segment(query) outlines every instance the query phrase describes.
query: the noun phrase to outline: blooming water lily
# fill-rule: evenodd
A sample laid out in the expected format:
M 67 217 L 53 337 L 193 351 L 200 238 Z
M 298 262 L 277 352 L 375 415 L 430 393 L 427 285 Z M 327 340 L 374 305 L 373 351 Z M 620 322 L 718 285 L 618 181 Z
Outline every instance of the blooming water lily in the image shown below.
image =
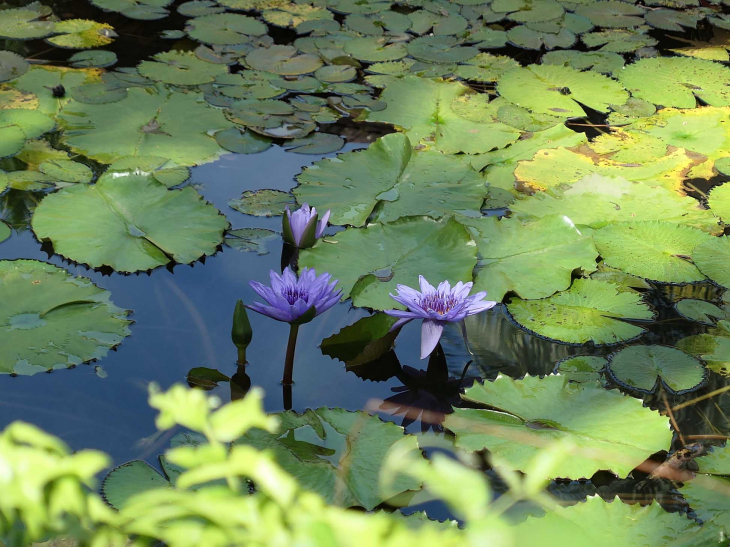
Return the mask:
M 331 211 L 327 210 L 320 221 L 316 209 L 305 203 L 297 211 L 291 212 L 287 205 L 283 219 L 283 238 L 285 242 L 295 247 L 300 249 L 312 247 L 316 241 L 322 236 L 326 227 Z

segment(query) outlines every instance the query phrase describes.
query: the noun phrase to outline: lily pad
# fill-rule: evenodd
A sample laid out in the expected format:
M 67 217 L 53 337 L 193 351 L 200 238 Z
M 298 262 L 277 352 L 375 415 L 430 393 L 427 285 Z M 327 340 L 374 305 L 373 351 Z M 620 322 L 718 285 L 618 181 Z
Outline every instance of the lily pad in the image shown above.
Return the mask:
M 299 261 L 299 266 L 329 272 L 335 279 L 339 279 L 339 286 L 343 291 L 343 298 L 351 297 L 355 306 L 383 310 L 398 307 L 389 295 L 399 283 L 414 287 L 418 286 L 418 276 L 422 275 L 428 279 L 448 280 L 453 284 L 459 281 L 470 281 L 476 261 L 476 249 L 465 228 L 451 217 L 436 221 L 428 218 L 412 217 L 398 220 L 388 224 L 372 224 L 363 229 L 349 228 L 330 238 L 319 240 L 315 246 L 302 252 Z
M 218 75 L 227 73 L 227 67 L 223 65 L 210 63 L 200 59 L 192 52 L 169 51 L 160 53 L 153 57 L 154 61 L 142 61 L 137 68 L 141 75 L 152 80 L 177 85 L 190 86 L 213 82 Z
M 3 222 L 0 222 L 0 242 L 1 242 L 7 239 L 11 236 L 11 230 L 9 226 Z
M 730 106 L 730 69 L 714 62 L 701 59 L 678 57 L 657 57 L 640 60 L 627 66 L 619 76 L 620 81 L 634 96 L 665 107 L 692 108 L 696 107 L 698 98 L 712 106 Z
M 228 226 L 226 219 L 212 206 L 203 201 L 194 189 L 168 190 L 149 175 L 130 172 L 105 175 L 94 185 L 76 185 L 47 196 L 36 209 L 32 221 L 32 227 L 38 239 L 51 241 L 56 252 L 69 259 L 95 267 L 108 266 L 120 272 L 144 271 L 168 264 L 173 260 L 179 263 L 190 263 L 205 255 L 213 254 L 223 239 L 223 232 Z
M 712 237 L 698 229 L 660 221 L 614 223 L 594 233 L 594 241 L 606 265 L 616 268 L 627 273 L 654 281 L 666 283 L 690 283 L 704 281 L 705 277 L 691 261 L 691 257 L 695 248 L 706 241 L 711 241 Z
M 408 76 L 401 79 L 395 80 L 385 88 L 380 98 L 387 106 L 384 110 L 370 113 L 367 118 L 368 121 L 391 123 L 405 132 L 414 145 L 421 141 L 431 144 L 438 150 L 446 154 L 462 152 L 473 154 L 486 152 L 495 148 L 501 148 L 517 140 L 520 135 L 519 131 L 481 115 L 466 103 L 472 98 L 476 99 L 474 105 L 483 95 L 477 95 L 468 87 L 460 83 Z M 462 107 L 458 114 L 454 107 Z M 474 116 L 469 119 L 459 114 Z
M 154 489 L 172 487 L 171 482 L 154 468 L 142 460 L 133 460 L 112 469 L 103 480 L 101 487 L 101 495 L 108 504 L 117 509 L 121 509 L 132 497 Z
M 607 359 L 603 357 L 583 355 L 581 356 L 569 357 L 558 362 L 554 370 L 555 373 L 567 378 L 572 382 L 581 383 L 591 383 L 602 380 L 602 373 L 607 363 Z
M 593 72 L 581 72 L 570 67 L 543 65 L 531 65 L 505 73 L 498 83 L 498 92 L 507 100 L 536 112 L 565 117 L 580 117 L 586 115 L 581 105 L 585 105 L 600 112 L 608 112 L 610 104 L 624 104 L 628 98 L 626 91 L 614 80 Z
M 455 37 L 448 36 L 431 35 L 416 38 L 408 43 L 406 47 L 409 54 L 418 60 L 435 63 L 457 63 L 466 61 L 473 58 L 479 53 L 478 49 L 474 47 L 462 46 L 460 40 Z
M 125 337 L 130 335 L 128 313 L 111 303 L 109 292 L 96 286 L 88 279 L 71 275 L 67 271 L 49 264 L 33 260 L 0 261 L 0 293 L 3 305 L 0 315 L 0 373 L 28 375 L 60 368 L 66 368 L 104 357 L 110 349 L 118 345 Z
M 323 7 L 315 6 L 304 3 L 286 3 L 282 2 L 273 6 L 269 9 L 264 10 L 262 14 L 263 19 L 269 23 L 281 27 L 291 27 L 296 28 L 301 24 L 308 21 L 333 21 L 333 16 L 332 12 Z
M 379 313 L 374 315 L 365 317 L 344 328 L 337 333 L 323 340 L 320 346 L 323 354 L 346 363 L 347 370 L 352 370 L 371 363 L 389 352 L 393 347 L 398 331 L 391 331 L 391 327 L 395 324 L 396 318 L 383 313 Z
M 114 52 L 105 50 L 91 50 L 79 52 L 71 56 L 68 60 L 71 66 L 75 68 L 104 68 L 114 65 L 117 61 L 117 57 Z
M 503 74 L 512 69 L 519 67 L 518 63 L 510 57 L 494 55 L 487 53 L 479 53 L 479 54 L 467 60 L 462 64 L 457 67 L 455 73 L 458 77 L 473 81 L 484 82 L 497 82 Z
M 247 65 L 253 69 L 260 70 L 287 76 L 307 74 L 315 71 L 323 65 L 321 58 L 311 54 L 298 54 L 297 50 L 294 46 L 279 45 L 275 45 L 269 48 L 257 48 L 246 56 L 245 60 Z
M 43 162 L 39 166 L 39 171 L 56 181 L 71 183 L 89 183 L 93 178 L 93 171 L 86 165 L 78 162 L 67 160 L 48 160 Z
M 712 452 L 695 460 L 699 468 L 700 475 L 694 480 L 687 482 L 680 491 L 689 504 L 691 508 L 698 517 L 705 521 L 704 526 L 710 527 L 715 523 L 726 530 L 730 525 L 730 499 L 727 495 L 727 490 L 730 486 L 730 466 L 728 462 L 728 454 L 730 450 L 727 446 L 722 448 L 715 447 Z
M 458 158 L 447 156 L 435 151 L 414 152 L 408 138 L 401 134 L 392 134 L 381 138 L 366 150 L 349 152 L 334 159 L 324 159 L 305 169 L 297 178 L 300 184 L 293 191 L 299 202 L 306 202 L 321 210 L 332 210 L 331 223 L 342 225 L 363 226 L 374 212 L 377 221 L 390 222 L 404 216 L 424 215 L 437 218 L 456 213 L 477 216 L 487 192 L 484 181 L 476 171 Z
M 167 187 L 172 187 L 184 183 L 190 176 L 190 171 L 187 167 L 175 165 L 173 162 L 166 158 L 154 156 L 131 156 L 118 159 L 107 168 L 107 173 L 122 172 L 133 172 L 136 174 L 149 174 L 156 180 Z
M 574 50 L 567 50 L 565 51 L 555 51 L 546 53 L 541 60 L 541 64 L 569 66 L 578 70 L 590 70 L 611 76 L 616 76 L 623 68 L 625 64 L 624 58 L 620 54 L 609 52 L 582 52 Z
M 111 25 L 88 20 L 78 19 L 71 19 L 62 21 L 56 23 L 54 36 L 45 39 L 47 42 L 58 47 L 73 49 L 87 49 L 104 46 L 112 43 L 117 34 L 113 30 Z
M 102 10 L 116 12 L 120 13 L 126 17 L 138 20 L 156 20 L 164 18 L 168 16 L 169 12 L 165 7 L 172 3 L 173 0 L 90 0 L 90 2 Z
M 713 213 L 725 221 L 730 225 L 730 184 L 723 184 L 712 189 L 709 195 L 708 204 Z M 721 164 L 720 168 L 724 169 Z
M 716 283 L 726 288 L 730 288 L 730 271 L 727 267 L 730 256 L 730 239 L 726 236 L 714 238 L 705 241 L 695 247 L 692 253 L 692 260 L 701 273 L 705 275 Z
M 21 8 L 2 10 L 2 17 L 0 20 L 0 38 L 15 40 L 25 40 L 41 38 L 54 34 L 56 22 L 45 20 L 39 20 L 43 17 L 51 16 L 51 9 L 41 5 L 40 2 L 34 2 Z
M 673 395 L 681 395 L 699 389 L 707 382 L 707 372 L 702 363 L 690 355 L 675 348 L 657 345 L 635 345 L 624 349 L 610 356 L 607 367 L 607 371 L 613 381 L 627 390 L 642 393 L 654 393 L 660 385 L 669 393 Z
M 265 137 L 259 135 L 247 129 L 235 127 L 216 133 L 216 141 L 221 147 L 231 152 L 245 154 L 252 154 L 262 152 L 268 149 L 272 146 L 271 140 Z
M 721 319 L 728 319 L 730 317 L 726 311 L 707 301 L 689 298 L 685 298 L 675 303 L 675 308 L 680 315 L 690 320 L 698 322 L 705 325 L 711 326 L 715 325 L 716 320 Z
M 344 45 L 344 51 L 359 60 L 372 63 L 379 62 L 395 61 L 403 58 L 408 54 L 405 44 L 398 42 L 391 43 L 387 37 L 361 37 L 347 41 Z
M 641 335 L 645 330 L 641 327 L 624 321 L 648 321 L 655 315 L 637 292 L 624 290 L 618 285 L 603 281 L 588 279 L 576 279 L 568 291 L 561 292 L 548 298 L 537 300 L 513 299 L 507 307 L 514 320 L 521 326 L 538 335 L 549 339 L 572 344 L 583 344 L 591 342 L 597 345 L 613 344 L 634 339 Z
M 685 337 L 677 342 L 676 347 L 701 359 L 706 363 L 709 369 L 724 375 L 730 375 L 730 334 L 726 328 L 720 327 L 711 330 L 707 333 Z M 725 321 L 720 321 L 721 325 Z
M 338 151 L 345 145 L 345 140 L 337 135 L 326 133 L 314 133 L 306 137 L 299 139 L 294 139 L 287 142 L 285 146 L 288 152 L 293 152 L 303 154 L 311 154 L 315 155 L 326 154 Z
M 232 126 L 220 110 L 211 107 L 202 101 L 202 94 L 192 92 L 184 93 L 165 90 L 161 85 L 154 93 L 142 88 L 130 88 L 125 99 L 108 104 L 85 104 L 73 101 L 64 108 L 61 118 L 66 128 L 62 141 L 77 152 L 103 163 L 111 163 L 124 156 L 165 156 L 179 165 L 190 166 L 216 159 L 223 151 L 208 133 L 217 130 L 226 129 Z
M 601 51 L 620 53 L 627 53 L 636 51 L 642 48 L 655 46 L 659 43 L 656 39 L 646 33 L 647 27 L 640 27 L 637 29 L 607 29 L 602 31 L 583 34 L 580 38 L 587 47 L 592 48 L 600 46 Z
M 271 230 L 256 228 L 244 228 L 230 231 L 226 234 L 225 243 L 230 247 L 243 252 L 255 252 L 260 256 L 269 254 L 268 245 L 275 241 L 280 242 L 281 238 L 280 234 Z
M 646 23 L 656 28 L 678 32 L 683 32 L 687 29 L 696 29 L 699 22 L 705 19 L 706 14 L 698 10 L 686 10 L 682 11 L 669 9 L 659 9 L 657 10 L 650 10 L 646 12 L 645 19 Z
M 584 235 L 576 228 L 571 219 L 563 215 L 553 215 L 525 225 L 516 219 L 499 219 L 495 217 L 485 217 L 478 219 L 465 219 L 464 223 L 472 229 L 480 257 L 474 284 L 474 291 L 486 290 L 490 300 L 501 301 L 507 293 L 513 292 L 523 298 L 532 299 L 543 298 L 570 287 L 573 270 L 582 270 L 589 273 L 595 270 L 598 253 L 590 235 Z
M 293 206 L 295 202 L 293 196 L 289 193 L 278 190 L 264 189 L 263 190 L 245 191 L 239 199 L 229 201 L 229 206 L 238 211 L 248 215 L 268 217 L 283 215 L 285 211 L 286 206 Z
M 575 13 L 588 19 L 596 26 L 606 28 L 627 28 L 641 26 L 644 22 L 643 16 L 646 11 L 644 7 L 633 5 L 628 2 L 624 2 L 616 0 L 609 0 L 598 2 L 592 2 L 579 6 L 575 9 Z
M 180 4 L 177 8 L 178 13 L 186 17 L 197 17 L 221 13 L 226 11 L 225 7 L 219 5 L 215 2 L 211 0 L 192 0 Z
M 526 25 L 520 25 L 510 29 L 507 33 L 507 39 L 516 46 L 526 49 L 540 50 L 544 47 L 545 49 L 550 50 L 557 48 L 569 48 L 576 42 L 577 38 L 575 34 L 567 29 L 561 27 L 558 33 L 542 32 L 533 29 Z
M 0 82 L 2 82 L 15 79 L 23 75 L 29 69 L 29 64 L 22 56 L 10 51 L 0 51 Z
M 570 456 L 554 467 L 554 478 L 588 479 L 598 470 L 609 470 L 623 478 L 653 453 L 669 448 L 672 435 L 668 419 L 645 407 L 640 400 L 604 389 L 598 382 L 575 384 L 567 384 L 561 376 L 547 376 L 542 379 L 530 376 L 517 380 L 500 375 L 494 382 L 476 383 L 463 394 L 464 401 L 484 408 L 455 409 L 453 414 L 447 415 L 444 426 L 456 434 L 456 447 L 469 451 L 487 449 L 504 464 L 515 470 L 525 470 L 530 460 L 547 443 L 565 439 L 575 443 L 576 447 Z M 611 420 L 604 419 L 610 414 Z
M 276 414 L 281 422 L 278 432 L 273 434 L 259 429 L 251 430 L 234 443 L 238 445 L 249 445 L 261 450 L 266 449 L 271 451 L 277 463 L 297 480 L 304 489 L 318 492 L 328 503 L 343 507 L 359 506 L 369 510 L 396 494 L 421 488 L 420 482 L 406 475 L 397 475 L 393 483 L 387 485 L 387 492 L 379 490 L 379 475 L 389 450 L 397 450 L 405 456 L 422 458 L 415 435 L 404 435 L 403 428 L 362 412 L 350 412 L 343 409 L 320 408 L 299 414 L 288 412 Z
M 197 17 L 187 22 L 186 31 L 191 38 L 207 44 L 220 45 L 238 44 L 248 42 L 251 36 L 260 36 L 266 34 L 268 30 L 265 24 L 251 17 L 239 14 L 229 13 L 223 13 Z

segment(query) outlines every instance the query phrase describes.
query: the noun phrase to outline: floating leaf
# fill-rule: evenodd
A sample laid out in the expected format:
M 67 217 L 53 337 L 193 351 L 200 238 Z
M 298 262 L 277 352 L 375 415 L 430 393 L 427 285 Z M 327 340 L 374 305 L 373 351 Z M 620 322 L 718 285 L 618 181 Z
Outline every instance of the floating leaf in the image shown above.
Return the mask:
M 393 61 L 401 59 L 408 54 L 406 47 L 402 42 L 391 43 L 386 37 L 381 38 L 377 37 L 361 37 L 347 41 L 344 45 L 344 51 L 359 60 L 372 63 L 379 62 Z
M 210 63 L 199 59 L 193 52 L 168 51 L 159 53 L 153 57 L 154 61 L 142 61 L 138 67 L 139 73 L 143 76 L 156 81 L 177 85 L 190 86 L 213 82 L 216 76 L 227 73 L 227 67 L 223 65 Z
M 225 7 L 219 5 L 215 2 L 211 0 L 192 0 L 180 4 L 177 8 L 178 13 L 186 17 L 198 17 L 226 12 Z
M 314 76 L 321 81 L 327 83 L 348 82 L 356 78 L 357 71 L 353 66 L 339 65 L 329 65 L 321 67 L 315 71 Z
M 174 0 L 90 0 L 90 2 L 102 10 L 116 12 L 120 13 L 126 17 L 138 20 L 155 20 L 167 17 L 170 13 L 165 7 L 169 5 Z
M 286 143 L 286 148 L 288 152 L 293 152 L 303 154 L 313 154 L 315 155 L 326 154 L 338 151 L 345 145 L 345 140 L 337 135 L 326 133 L 314 133 L 304 138 L 291 140 Z
M 333 21 L 333 13 L 322 7 L 313 6 L 308 4 L 288 3 L 280 3 L 272 6 L 272 9 L 267 9 L 263 11 L 262 16 L 268 23 L 281 27 L 291 27 L 296 28 L 305 21 Z
M 707 301 L 689 298 L 685 298 L 675 303 L 675 308 L 680 315 L 690 320 L 695 321 L 710 326 L 714 326 L 717 319 L 726 319 L 730 318 L 726 311 Z
M 492 55 L 488 53 L 479 53 L 479 54 L 467 60 L 462 64 L 457 67 L 455 73 L 458 77 L 473 81 L 484 82 L 497 82 L 501 76 L 508 71 L 519 66 L 517 62 L 509 57 L 496 55 Z
M 230 247 L 245 252 L 255 252 L 260 256 L 269 254 L 268 245 L 274 241 L 281 241 L 281 236 L 276 232 L 270 230 L 257 228 L 244 228 L 230 231 L 226 234 L 225 243 Z
M 611 76 L 617 75 L 623 68 L 625 64 L 624 58 L 620 55 L 616 53 L 606 52 L 584 52 L 573 50 L 555 51 L 546 53 L 541 60 L 541 64 L 569 66 L 578 70 L 590 70 Z
M 1 242 L 7 239 L 11 236 L 11 231 L 10 227 L 6 224 L 2 222 L 0 222 L 0 242 Z
M 572 46 L 577 39 L 574 33 L 565 28 L 561 28 L 558 33 L 543 32 L 539 32 L 525 25 L 521 25 L 511 28 L 507 33 L 507 39 L 516 46 L 521 48 L 539 50 L 543 48 L 549 50 L 557 48 L 567 48 Z
M 383 92 L 379 99 L 387 104 L 386 109 L 368 114 L 368 121 L 392 123 L 403 130 L 414 145 L 420 141 L 431 143 L 439 150 L 447 154 L 462 152 L 473 154 L 486 152 L 495 148 L 501 148 L 517 140 L 520 134 L 517 130 L 479 114 L 472 105 L 484 96 L 475 94 L 470 88 L 460 83 L 437 80 L 430 80 L 413 76 L 409 76 L 399 80 L 394 80 Z M 466 115 L 475 116 L 479 121 L 461 116 L 462 111 Z M 473 104 L 467 104 L 471 98 L 476 98 Z M 459 113 L 454 109 L 461 107 Z
M 708 204 L 711 210 L 714 214 L 730 224 L 730 184 L 723 184 L 712 189 L 709 195 Z M 725 169 L 722 165 L 719 167 Z
M 678 32 L 684 32 L 686 28 L 697 29 L 697 24 L 705 18 L 705 13 L 695 10 L 689 10 L 683 11 L 667 9 L 660 9 L 656 10 L 650 10 L 646 12 L 645 19 L 646 23 L 656 28 Z
M 644 393 L 654 393 L 660 384 L 668 392 L 673 395 L 681 395 L 696 390 L 707 382 L 707 372 L 701 362 L 684 352 L 674 348 L 657 345 L 646 346 L 636 345 L 624 349 L 610 356 L 607 367 L 607 371 L 613 381 L 627 390 Z
M 208 44 L 219 45 L 238 44 L 248 42 L 251 36 L 260 36 L 266 34 L 268 30 L 265 24 L 251 17 L 239 14 L 227 13 L 223 13 L 197 17 L 188 21 L 186 31 L 191 38 Z
M 171 484 L 169 480 L 148 464 L 141 460 L 133 460 L 111 470 L 104 479 L 101 486 L 101 496 L 113 507 L 120 510 L 134 496 L 160 488 L 170 488 Z
M 89 183 L 93 178 L 93 171 L 86 165 L 78 162 L 67 160 L 49 160 L 42 162 L 39 166 L 39 170 L 44 174 L 56 181 L 71 183 Z
M 245 60 L 247 65 L 256 70 L 261 70 L 281 75 L 299 75 L 313 72 L 323 65 L 322 60 L 317 56 L 309 54 L 297 54 L 297 48 L 292 46 L 280 45 L 275 45 L 269 48 L 257 48 L 246 56 Z
M 86 49 L 103 46 L 110 44 L 117 35 L 113 30 L 113 26 L 103 23 L 99 23 L 94 21 L 79 19 L 71 19 L 58 22 L 55 25 L 55 35 L 46 39 L 47 42 L 58 47 L 73 49 Z
M 71 56 L 68 60 L 71 66 L 75 68 L 88 68 L 92 67 L 101 68 L 108 67 L 115 64 L 117 61 L 117 57 L 114 52 L 105 50 L 91 50 L 87 51 L 79 52 Z
M 627 28 L 640 26 L 644 23 L 643 16 L 646 10 L 642 7 L 633 5 L 628 2 L 624 2 L 616 0 L 609 0 L 598 2 L 591 2 L 584 5 L 580 5 L 575 9 L 575 13 L 588 19 L 595 25 L 599 27 L 610 28 Z
M 36 209 L 32 222 L 33 230 L 39 239 L 51 241 L 57 253 L 69 259 L 95 267 L 106 265 L 120 272 L 131 272 L 149 270 L 169 263 L 173 260 L 179 263 L 190 263 L 205 255 L 214 254 L 229 223 L 214 207 L 204 202 L 194 189 L 168 190 L 148 175 L 131 173 L 111 173 L 101 177 L 95 185 L 76 185 L 47 196 Z
M 296 479 L 303 488 L 319 493 L 328 503 L 344 507 L 358 506 L 370 510 L 395 494 L 420 488 L 420 484 L 415 479 L 398 474 L 392 484 L 388 484 L 386 493 L 379 490 L 379 475 L 389 450 L 396 450 L 405 456 L 422 457 L 415 436 L 405 435 L 403 428 L 362 412 L 350 412 L 343 409 L 320 408 L 315 410 L 309 409 L 300 415 L 293 412 L 275 414 L 281 422 L 278 432 L 272 434 L 259 429 L 250 430 L 233 445 L 249 445 L 261 450 L 270 450 L 279 465 Z
M 581 38 L 585 45 L 590 48 L 601 46 L 600 50 L 608 52 L 623 53 L 633 52 L 642 48 L 655 46 L 658 43 L 656 39 L 644 33 L 648 27 L 641 27 L 638 29 L 609 29 L 598 32 L 585 33 Z
M 0 82 L 2 82 L 15 79 L 23 75 L 29 69 L 29 64 L 22 56 L 10 51 L 0 51 Z
M 602 380 L 602 372 L 607 362 L 605 357 L 583 355 L 581 356 L 569 357 L 558 362 L 556 365 L 554 372 L 568 378 L 571 382 L 584 383 L 591 383 Z
M 472 229 L 480 257 L 474 284 L 474 291 L 486 290 L 490 300 L 501 301 L 507 293 L 513 292 L 523 298 L 534 299 L 543 298 L 570 287 L 573 270 L 594 271 L 598 253 L 590 236 L 583 236 L 567 216 L 553 215 L 525 225 L 516 219 L 499 219 L 495 217 L 485 217 L 478 219 L 465 219 L 464 223 Z
M 590 341 L 598 345 L 605 345 L 634 339 L 643 333 L 645 329 L 622 320 L 640 321 L 653 319 L 653 314 L 650 308 L 642 299 L 640 295 L 632 291 L 621 290 L 620 286 L 609 282 L 587 279 L 576 279 L 569 290 L 541 300 L 531 300 L 513 299 L 507 309 L 518 324 L 540 336 L 557 341 L 575 344 L 584 344 Z
M 349 370 L 369 363 L 381 357 L 392 349 L 398 332 L 391 330 L 397 319 L 383 313 L 379 313 L 374 315 L 365 317 L 344 328 L 337 333 L 323 340 L 320 346 L 323 354 L 344 362 Z
M 681 488 L 680 492 L 687 501 L 697 517 L 705 521 L 703 527 L 710 527 L 717 525 L 724 529 L 730 528 L 730 498 L 727 494 L 727 490 L 730 486 L 730 467 L 728 463 L 728 454 L 730 450 L 727 446 L 722 448 L 714 447 L 712 452 L 695 460 L 699 468 L 699 472 L 705 475 L 688 482 Z
M 303 251 L 300 256 L 299 265 L 329 272 L 339 283 L 344 298 L 351 297 L 355 306 L 377 309 L 390 309 L 398 306 L 389 296 L 399 283 L 415 287 L 418 283 L 418 276 L 423 275 L 429 280 L 470 281 L 476 261 L 476 249 L 465 228 L 453 219 L 434 220 L 416 217 L 401 219 L 388 224 L 372 224 L 363 229 L 349 228 L 330 238 L 318 241 L 314 248 Z
M 124 156 L 165 156 L 179 165 L 193 165 L 216 159 L 223 151 L 208 133 L 217 129 L 225 129 L 231 126 L 220 110 L 210 107 L 201 101 L 202 95 L 194 92 L 183 93 L 166 90 L 161 87 L 152 93 L 142 88 L 129 88 L 127 98 L 110 104 L 85 104 L 71 101 L 64 109 L 60 117 L 67 126 L 62 141 L 74 150 L 102 163 L 110 163 Z
M 672 436 L 668 419 L 645 407 L 640 400 L 607 390 L 597 383 L 567 384 L 561 376 L 547 376 L 542 379 L 530 376 L 518 381 L 501 374 L 494 382 L 475 383 L 462 397 L 471 404 L 490 408 L 454 408 L 454 413 L 447 415 L 444 426 L 456 434 L 456 447 L 469 451 L 487 449 L 507 467 L 517 470 L 525 470 L 529 462 L 545 444 L 563 439 L 576 445 L 570 457 L 556 464 L 552 471 L 556 478 L 589 478 L 598 470 L 610 470 L 622 478 L 655 452 L 669 448 Z
M 133 172 L 137 174 L 149 174 L 156 180 L 167 187 L 172 187 L 184 183 L 190 176 L 190 170 L 184 166 L 178 166 L 166 158 L 154 156 L 132 156 L 119 159 L 112 163 L 107 169 L 107 173 L 120 172 Z
M 494 0 L 490 6 L 492 10 L 497 13 L 508 13 L 507 19 L 518 22 L 534 22 L 549 21 L 561 17 L 564 12 L 563 6 L 558 1 L 554 0 L 532 1 L 534 0 Z
M 393 11 L 383 11 L 376 14 L 370 15 L 364 15 L 354 14 L 350 15 L 345 18 L 345 23 L 348 28 L 362 34 L 371 35 L 382 35 L 385 29 L 393 33 L 405 33 L 411 26 L 411 19 L 406 15 Z
M 689 336 L 678 341 L 676 345 L 679 349 L 698 357 L 706 363 L 708 368 L 724 375 L 730 375 L 730 334 L 727 329 L 727 325 L 723 319 L 719 323 L 720 327 L 711 330 L 707 333 L 697 335 Z
M 706 278 L 692 262 L 690 257 L 697 246 L 714 238 L 695 228 L 659 221 L 615 222 L 594 233 L 594 241 L 606 265 L 613 267 L 630 274 L 665 283 L 690 283 L 702 281 Z
M 629 96 L 618 83 L 604 76 L 591 72 L 581 72 L 570 67 L 543 65 L 530 65 L 505 73 L 498 83 L 498 92 L 507 100 L 536 112 L 566 117 L 580 117 L 586 115 L 580 104 L 582 104 L 600 112 L 608 112 L 610 104 L 623 104 Z
M 679 48 L 670 49 L 670 51 L 681 55 L 713 61 L 726 61 L 730 60 L 730 55 L 727 53 L 730 48 L 730 33 L 721 29 L 714 29 L 713 36 L 708 42 L 691 40 L 676 36 L 671 37 L 674 39 L 691 45 Z
M 705 241 L 694 248 L 691 257 L 694 263 L 701 273 L 705 275 L 716 283 L 726 288 L 730 288 L 730 271 L 727 267 L 730 256 L 730 239 L 726 236 L 714 238 Z
M 262 152 L 273 146 L 271 140 L 265 137 L 260 136 L 250 130 L 236 127 L 215 133 L 216 141 L 221 147 L 231 152 L 245 154 L 252 154 Z
M 430 35 L 416 38 L 408 43 L 406 47 L 409 54 L 418 60 L 435 63 L 457 63 L 466 61 L 476 56 L 479 52 L 477 48 L 462 46 L 461 41 L 454 37 L 448 36 Z
M 238 211 L 248 215 L 269 217 L 283 215 L 285 211 L 286 206 L 293 206 L 295 202 L 293 196 L 289 193 L 278 190 L 264 189 L 263 190 L 247 191 L 243 192 L 242 197 L 236 200 L 229 201 L 229 206 Z
M 56 22 L 45 20 L 38 20 L 51 14 L 51 10 L 38 2 L 34 2 L 21 8 L 2 10 L 2 18 L 0 18 L 0 38 L 15 40 L 25 40 L 41 38 L 48 36 L 54 33 Z
M 130 334 L 128 312 L 113 305 L 110 301 L 110 293 L 96 286 L 88 279 L 74 276 L 62 269 L 46 263 L 33 260 L 0 261 L 0 295 L 3 305 L 0 315 L 0 373 L 29 375 L 59 368 L 66 368 L 103 357 Z

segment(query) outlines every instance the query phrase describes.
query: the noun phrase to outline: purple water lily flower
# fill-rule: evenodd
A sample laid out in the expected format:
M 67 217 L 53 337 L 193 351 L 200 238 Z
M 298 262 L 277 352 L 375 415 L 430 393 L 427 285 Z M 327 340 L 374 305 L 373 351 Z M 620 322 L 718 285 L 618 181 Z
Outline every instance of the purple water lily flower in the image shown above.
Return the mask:
M 488 293 L 484 291 L 468 297 L 473 282 L 465 283 L 459 282 L 452 288 L 447 280 L 443 282 L 436 288 L 429 284 L 423 276 L 419 276 L 420 292 L 401 284 L 397 285 L 397 295 L 389 294 L 393 299 L 407 307 L 408 311 L 396 310 L 385 310 L 386 314 L 399 318 L 390 331 L 401 327 L 408 322 L 415 319 L 422 319 L 421 359 L 426 358 L 434 349 L 439 341 L 446 323 L 462 321 L 466 317 L 488 310 L 495 306 L 497 302 L 484 300 Z
M 286 243 L 298 248 L 307 248 L 313 246 L 317 239 L 321 237 L 326 227 L 331 211 L 327 210 L 320 221 L 316 209 L 305 203 L 297 211 L 291 212 L 287 205 L 285 209 L 285 214 L 283 218 L 283 236 Z
M 246 306 L 250 309 L 277 320 L 294 324 L 300 324 L 308 322 L 333 306 L 341 299 L 342 290 L 335 290 L 338 280 L 331 281 L 331 274 L 325 273 L 317 276 L 314 269 L 304 268 L 298 278 L 288 266 L 280 277 L 274 270 L 270 271 L 271 288 L 267 287 L 256 281 L 249 281 L 250 285 L 255 292 L 268 303 L 268 305 L 256 302 Z

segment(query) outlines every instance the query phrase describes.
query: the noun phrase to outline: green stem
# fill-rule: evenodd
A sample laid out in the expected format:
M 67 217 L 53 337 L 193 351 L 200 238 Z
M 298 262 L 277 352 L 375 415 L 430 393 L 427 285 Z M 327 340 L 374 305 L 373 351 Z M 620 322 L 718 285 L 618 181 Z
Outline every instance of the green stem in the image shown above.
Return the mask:
M 290 324 L 290 330 L 285 361 L 284 376 L 283 374 L 282 384 L 287 385 L 293 384 L 293 371 L 295 350 L 299 325 Z
M 238 354 L 237 363 L 239 366 L 244 365 L 247 363 L 246 354 L 246 348 L 244 347 L 239 347 L 238 350 Z

